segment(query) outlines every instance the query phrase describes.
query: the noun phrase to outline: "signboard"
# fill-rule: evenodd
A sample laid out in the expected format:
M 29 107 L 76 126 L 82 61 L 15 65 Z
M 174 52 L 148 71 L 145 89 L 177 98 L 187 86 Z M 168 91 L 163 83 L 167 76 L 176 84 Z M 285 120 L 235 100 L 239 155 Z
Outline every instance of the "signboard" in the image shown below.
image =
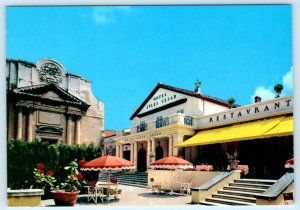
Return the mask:
M 139 114 L 158 108 L 162 106 L 166 105 L 184 98 L 183 95 L 172 91 L 161 88 L 157 90 L 157 91 L 152 97 L 146 104 L 140 112 Z
M 285 98 L 280 98 L 272 100 L 267 102 L 263 102 L 239 108 L 232 109 L 228 111 L 220 113 L 218 113 L 208 116 L 199 119 L 199 125 L 204 126 L 212 125 L 214 124 L 232 121 L 237 120 L 244 119 L 261 115 L 271 114 L 277 112 L 288 110 L 292 110 L 293 108 L 293 98 L 291 97 L 283 97 Z

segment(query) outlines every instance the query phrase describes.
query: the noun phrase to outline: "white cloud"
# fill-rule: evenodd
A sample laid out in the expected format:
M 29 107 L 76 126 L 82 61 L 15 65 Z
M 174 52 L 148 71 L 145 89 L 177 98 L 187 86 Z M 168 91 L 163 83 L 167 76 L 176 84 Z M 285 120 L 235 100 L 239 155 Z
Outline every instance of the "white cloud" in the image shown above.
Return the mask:
M 254 101 L 254 97 L 257 96 L 261 97 L 263 99 L 261 100 L 266 100 L 270 99 L 275 98 L 275 94 L 272 90 L 274 89 L 271 87 L 267 87 L 269 88 L 263 87 L 257 87 L 255 91 L 254 95 L 252 95 L 251 99 L 252 103 Z
M 92 13 L 92 17 L 96 24 L 104 24 L 108 23 L 113 22 L 116 20 L 116 15 L 121 12 L 124 13 L 126 12 L 127 13 L 132 11 L 131 7 L 127 6 L 100 6 L 98 7 L 94 7 Z
M 283 77 L 283 83 L 284 89 L 288 90 L 292 90 L 293 88 L 293 68 L 291 68 L 289 72 L 286 73 Z
M 274 98 L 276 94 L 274 90 L 274 86 L 266 87 L 261 86 L 256 88 L 254 93 L 251 97 L 251 102 L 253 103 L 255 95 L 261 97 L 263 101 L 266 100 Z M 284 88 L 281 94 L 281 96 L 290 95 L 292 94 L 293 86 L 293 69 L 291 66 L 291 68 L 282 78 L 282 84 Z M 275 83 L 274 84 L 275 86 Z

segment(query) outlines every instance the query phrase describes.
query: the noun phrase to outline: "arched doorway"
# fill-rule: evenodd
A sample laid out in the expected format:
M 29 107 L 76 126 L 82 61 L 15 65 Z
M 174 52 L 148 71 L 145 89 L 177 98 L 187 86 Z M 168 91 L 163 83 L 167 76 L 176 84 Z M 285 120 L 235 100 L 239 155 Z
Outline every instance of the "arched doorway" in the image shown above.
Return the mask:
M 146 154 L 147 154 L 145 149 L 143 147 L 142 145 L 142 147 L 138 152 L 138 159 L 137 170 L 140 171 L 146 171 L 147 167 L 146 158 Z
M 161 145 L 160 147 L 160 143 L 158 140 L 158 145 L 155 150 L 155 155 L 156 153 L 155 157 L 155 160 L 159 160 L 159 159 L 163 158 L 163 149 Z

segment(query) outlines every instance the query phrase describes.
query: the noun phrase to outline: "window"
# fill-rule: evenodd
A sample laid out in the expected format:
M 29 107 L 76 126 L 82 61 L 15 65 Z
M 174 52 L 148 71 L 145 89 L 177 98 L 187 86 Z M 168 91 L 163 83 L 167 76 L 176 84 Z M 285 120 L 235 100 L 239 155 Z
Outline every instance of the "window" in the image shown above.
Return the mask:
M 168 117 L 164 118 L 161 117 L 163 116 L 159 116 L 158 118 L 157 116 L 156 124 L 156 128 L 165 127 L 163 126 L 168 126 L 169 124 L 169 118 Z
M 184 109 L 179 109 L 181 110 L 177 110 L 177 113 L 180 113 L 184 114 Z
M 141 120 L 140 125 L 137 126 L 137 133 L 140 132 L 146 131 L 147 129 L 147 125 L 143 120 L 142 122 Z

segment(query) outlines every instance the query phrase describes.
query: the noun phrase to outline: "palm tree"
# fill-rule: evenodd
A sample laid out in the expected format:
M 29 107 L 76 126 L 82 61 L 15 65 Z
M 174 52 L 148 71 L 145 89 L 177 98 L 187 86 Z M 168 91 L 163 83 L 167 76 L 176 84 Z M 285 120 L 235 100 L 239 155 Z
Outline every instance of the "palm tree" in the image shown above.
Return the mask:
M 274 91 L 275 89 L 277 96 L 276 94 L 276 98 L 280 97 L 281 92 L 283 89 L 283 85 L 281 84 L 276 84 L 274 87 Z

